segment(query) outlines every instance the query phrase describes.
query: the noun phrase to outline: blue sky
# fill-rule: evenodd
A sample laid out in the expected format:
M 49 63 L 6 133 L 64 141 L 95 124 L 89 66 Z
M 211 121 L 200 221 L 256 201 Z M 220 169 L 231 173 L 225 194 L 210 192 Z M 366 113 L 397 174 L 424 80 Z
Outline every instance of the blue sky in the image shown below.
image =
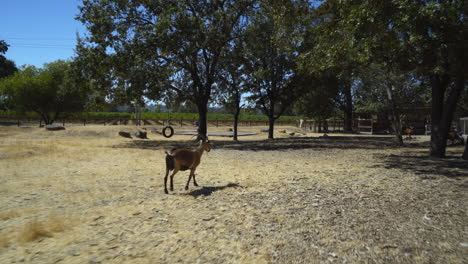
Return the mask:
M 76 33 L 83 35 L 85 31 L 84 26 L 73 18 L 78 14 L 78 6 L 82 2 L 78 0 L 1 0 L 0 9 L 0 40 L 5 40 L 10 46 L 5 56 L 9 59 L 14 61 L 18 67 L 22 65 L 34 65 L 38 67 L 42 67 L 44 63 L 51 62 L 60 59 L 70 59 L 74 54 L 74 49 L 76 42 Z

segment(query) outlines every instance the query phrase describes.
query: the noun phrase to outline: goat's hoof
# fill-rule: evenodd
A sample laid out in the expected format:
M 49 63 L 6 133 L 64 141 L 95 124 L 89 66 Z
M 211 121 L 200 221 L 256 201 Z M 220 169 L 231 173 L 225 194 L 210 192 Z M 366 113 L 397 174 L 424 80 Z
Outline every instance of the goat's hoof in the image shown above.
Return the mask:
M 185 190 L 188 190 L 189 189 L 187 185 L 185 188 Z
M 165 194 L 168 194 L 168 190 L 166 189 L 164 190 Z
M 194 183 L 194 186 L 198 187 L 199 185 L 196 183 Z

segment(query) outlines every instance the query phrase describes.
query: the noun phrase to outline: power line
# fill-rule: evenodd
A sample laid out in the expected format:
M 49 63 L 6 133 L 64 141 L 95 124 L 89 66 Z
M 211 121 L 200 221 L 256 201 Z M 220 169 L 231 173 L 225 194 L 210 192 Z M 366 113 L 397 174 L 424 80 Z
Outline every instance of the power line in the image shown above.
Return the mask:
M 38 38 L 20 37 L 4 37 L 4 39 L 19 40 L 41 40 L 39 41 L 45 40 L 49 41 L 50 40 L 54 40 L 54 41 L 58 40 L 75 41 L 76 41 L 76 38 Z
M 14 44 L 15 43 L 11 44 L 11 47 L 18 47 L 22 46 L 35 47 L 61 47 L 68 48 L 75 47 L 74 45 L 50 44 L 42 44 L 30 43 L 32 44 L 26 43 L 20 43 Z
M 23 48 L 46 49 L 67 49 L 67 50 L 75 48 L 75 44 L 77 40 L 76 38 L 71 38 L 49 37 L 37 37 L 17 36 L 9 37 L 0 35 L 0 39 L 2 39 L 6 41 L 10 48 Z M 19 41 L 19 43 L 14 41 Z
M 11 45 L 10 48 L 34 48 L 43 49 L 41 48 L 50 49 L 67 49 L 67 50 L 75 48 L 74 45 L 72 48 L 72 46 L 48 45 Z

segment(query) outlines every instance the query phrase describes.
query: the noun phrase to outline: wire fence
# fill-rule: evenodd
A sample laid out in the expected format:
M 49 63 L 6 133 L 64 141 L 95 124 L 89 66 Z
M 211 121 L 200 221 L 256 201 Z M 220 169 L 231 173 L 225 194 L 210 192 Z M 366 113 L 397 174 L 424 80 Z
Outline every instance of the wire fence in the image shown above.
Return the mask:
M 62 118 L 55 120 L 54 124 L 64 126 L 80 126 L 95 125 L 112 126 L 116 125 L 133 126 L 165 126 L 169 125 L 175 127 L 198 127 L 198 119 L 170 118 L 147 118 L 143 119 L 127 118 L 113 118 L 94 117 L 90 118 Z M 315 120 L 275 120 L 275 126 L 291 126 L 300 128 L 306 132 L 325 133 L 340 133 L 345 131 L 345 124 L 344 120 L 319 121 Z M 24 116 L 20 117 L 4 116 L 0 116 L 0 126 L 36 126 L 41 127 L 45 125 L 43 121 L 40 117 L 30 117 Z M 375 129 L 372 129 L 373 120 L 353 120 L 353 130 L 359 132 L 368 132 L 373 133 Z M 242 127 L 269 126 L 269 120 L 238 120 L 238 126 Z M 229 127 L 234 125 L 234 120 L 212 119 L 207 121 L 208 126 L 215 127 Z
M 198 126 L 198 119 L 145 119 L 123 118 L 62 118 L 54 121 L 55 125 L 70 126 L 103 125 L 103 126 L 112 125 L 141 126 L 164 126 L 169 125 L 177 127 L 190 126 Z M 15 126 L 37 126 L 41 127 L 45 124 L 42 119 L 38 117 L 22 117 L 0 116 L 0 125 Z M 238 126 L 268 126 L 268 120 L 238 120 Z M 217 127 L 226 126 L 234 126 L 234 120 L 225 120 L 217 119 L 215 120 L 208 120 L 208 126 L 213 126 Z M 298 121 L 277 120 L 274 125 L 281 126 L 298 126 Z

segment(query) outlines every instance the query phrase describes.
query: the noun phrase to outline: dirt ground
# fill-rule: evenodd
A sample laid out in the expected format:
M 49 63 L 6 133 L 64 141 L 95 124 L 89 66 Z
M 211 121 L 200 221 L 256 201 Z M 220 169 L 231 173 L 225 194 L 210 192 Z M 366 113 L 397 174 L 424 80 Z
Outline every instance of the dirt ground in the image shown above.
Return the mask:
M 147 140 L 118 137 L 118 131 L 133 131 L 135 127 L 115 126 L 72 126 L 63 131 L 49 131 L 34 127 L 0 127 L 0 263 L 468 263 L 468 163 L 459 159 L 463 146 L 448 146 L 448 159 L 428 159 L 428 137 L 420 136 L 402 148 L 395 147 L 391 137 L 379 136 L 331 134 L 327 137 L 317 134 L 301 134 L 293 127 L 278 127 L 275 133 L 276 140 L 266 140 L 266 133 L 243 137 L 237 143 L 226 137 L 212 137 L 213 150 L 203 155 L 197 174 L 198 187 L 191 185 L 188 191 L 184 190 L 189 171 L 178 173 L 175 177 L 175 191 L 167 195 L 163 193 L 164 150 L 179 146 L 197 146 L 189 136 L 175 136 L 169 139 L 149 132 Z M 259 132 L 263 127 L 241 128 L 243 132 Z M 209 127 L 211 131 L 228 129 Z

